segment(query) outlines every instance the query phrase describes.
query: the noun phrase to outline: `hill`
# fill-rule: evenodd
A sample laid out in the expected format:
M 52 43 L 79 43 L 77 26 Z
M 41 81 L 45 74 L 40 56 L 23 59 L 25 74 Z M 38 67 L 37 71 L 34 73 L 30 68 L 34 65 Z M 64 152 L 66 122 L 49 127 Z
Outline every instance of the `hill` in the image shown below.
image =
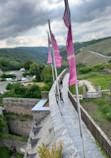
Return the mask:
M 74 43 L 74 48 L 76 56 L 76 59 L 77 63 L 84 63 L 88 65 L 93 65 L 99 63 L 107 63 L 109 60 L 94 54 L 89 53 L 89 51 L 94 51 L 100 53 L 104 55 L 111 56 L 111 37 L 106 37 L 108 38 L 102 38 L 97 40 L 93 40 L 85 42 L 78 42 Z M 15 48 L 10 48 L 0 49 L 0 57 L 4 57 L 8 58 L 12 60 L 19 61 L 23 62 L 23 63 L 29 60 L 31 61 L 35 61 L 39 64 L 47 64 L 48 50 L 48 48 L 46 47 L 19 47 Z M 60 53 L 63 58 L 63 66 L 68 65 L 67 58 L 67 56 L 66 47 L 62 46 L 60 46 Z
M 94 44 L 93 42 L 86 46 L 81 48 L 80 50 L 79 48 L 79 52 L 76 56 L 76 62 L 78 63 L 82 63 L 87 65 L 91 65 L 89 66 L 97 64 L 108 63 L 108 62 L 110 59 L 109 57 L 109 60 L 106 56 L 106 58 L 98 55 L 97 54 L 93 54 L 89 51 L 99 52 L 97 53 L 107 56 L 111 56 L 111 37 L 106 37 L 108 38 L 105 38 L 94 41 Z
M 10 48 L 0 49 L 0 57 L 4 57 L 14 60 L 19 61 L 24 63 L 25 62 L 29 60 L 31 61 L 35 61 L 39 63 L 40 64 L 46 64 L 47 59 L 47 55 L 48 49 L 47 47 L 18 47 L 16 48 Z

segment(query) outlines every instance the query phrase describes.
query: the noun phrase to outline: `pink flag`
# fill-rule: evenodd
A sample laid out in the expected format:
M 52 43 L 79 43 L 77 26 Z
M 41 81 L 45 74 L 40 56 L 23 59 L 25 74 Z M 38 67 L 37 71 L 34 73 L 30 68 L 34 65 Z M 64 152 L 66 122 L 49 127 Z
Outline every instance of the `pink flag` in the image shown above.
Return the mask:
M 74 53 L 74 48 L 72 40 L 71 24 L 70 15 L 70 11 L 67 3 L 66 0 L 64 0 L 65 4 L 65 8 L 64 17 L 63 16 L 64 22 L 65 24 L 68 29 L 67 44 L 66 43 L 67 49 L 67 56 L 69 64 L 69 75 L 70 73 L 69 77 L 69 81 L 68 84 L 71 85 L 76 84 L 77 82 L 76 67 L 76 65 Z
M 60 55 L 60 51 L 55 39 L 54 35 L 51 33 L 52 37 L 53 46 L 55 59 L 56 67 L 61 67 L 62 61 L 62 57 Z
M 77 82 L 76 68 L 76 64 L 75 57 L 71 57 L 73 58 L 68 59 L 69 65 L 69 72 L 70 76 L 69 74 L 69 80 L 68 84 L 71 85 L 78 83 Z
M 49 38 L 49 34 L 48 36 L 48 59 L 47 63 L 49 64 L 52 63 L 51 57 L 50 46 L 51 42 Z
M 64 0 L 65 4 L 65 9 L 63 19 L 65 24 L 68 29 L 69 27 L 70 24 L 71 26 L 70 15 L 70 11 L 68 7 L 67 8 L 67 4 L 66 0 Z

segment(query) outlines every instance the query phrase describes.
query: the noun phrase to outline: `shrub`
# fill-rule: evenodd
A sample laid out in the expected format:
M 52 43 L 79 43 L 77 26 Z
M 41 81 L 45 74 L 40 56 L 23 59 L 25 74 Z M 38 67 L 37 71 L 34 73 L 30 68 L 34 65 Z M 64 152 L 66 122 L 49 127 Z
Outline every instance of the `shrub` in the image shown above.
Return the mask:
M 1 76 L 1 78 L 16 78 L 16 75 L 12 74 L 7 74 L 3 73 Z
M 26 91 L 25 97 L 28 98 L 40 98 L 41 96 L 41 91 L 39 86 L 37 85 L 33 85 L 29 87 Z
M 40 158 L 62 158 L 62 148 L 63 146 L 61 142 L 60 141 L 59 147 L 56 149 L 54 149 L 54 145 L 52 145 L 52 148 L 50 152 L 49 147 L 48 149 L 44 143 L 41 147 L 39 145 L 38 150 L 38 151 Z
M 77 71 L 81 74 L 83 74 L 88 73 L 92 71 L 92 67 L 88 66 L 86 67 L 81 68 Z
M 23 73 L 23 75 L 24 77 L 32 75 L 30 72 L 25 72 L 27 73 Z
M 8 83 L 6 87 L 7 90 L 11 90 L 13 88 L 13 84 L 12 83 Z
M 0 157 L 3 158 L 10 158 L 12 154 L 8 148 L 7 147 L 4 147 L 0 148 Z
M 95 71 L 100 71 L 104 69 L 104 65 L 102 64 L 98 64 L 94 66 L 93 69 Z

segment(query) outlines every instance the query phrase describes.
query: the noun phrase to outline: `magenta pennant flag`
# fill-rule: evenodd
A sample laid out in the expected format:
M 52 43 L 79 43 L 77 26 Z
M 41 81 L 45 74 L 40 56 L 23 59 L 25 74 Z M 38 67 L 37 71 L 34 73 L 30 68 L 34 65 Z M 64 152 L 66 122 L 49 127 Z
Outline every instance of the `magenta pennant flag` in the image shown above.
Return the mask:
M 60 55 L 60 51 L 55 39 L 54 35 L 51 33 L 52 37 L 53 47 L 54 52 L 55 60 L 56 67 L 61 67 L 62 61 L 62 57 Z
M 70 11 L 68 7 L 67 6 L 66 0 L 64 0 L 65 4 L 65 9 L 63 19 L 65 24 L 68 29 L 69 27 L 70 24 L 71 26 L 70 15 Z M 68 17 L 69 17 L 69 18 L 68 19 Z
M 71 57 L 73 58 L 68 59 L 69 65 L 69 72 L 70 76 L 69 74 L 69 80 L 68 84 L 71 85 L 78 83 L 77 82 L 76 68 L 76 64 L 75 57 Z
M 76 84 L 77 82 L 76 67 L 76 63 L 74 53 L 74 48 L 72 40 L 71 24 L 70 16 L 70 12 L 69 7 L 66 6 L 68 6 L 66 2 L 66 0 L 64 0 L 65 4 L 65 8 L 64 17 L 63 16 L 64 22 L 65 24 L 68 29 L 67 44 L 66 43 L 67 49 L 67 56 L 69 64 L 69 80 L 68 84 L 71 85 Z
M 50 46 L 51 42 L 49 38 L 49 34 L 48 36 L 48 59 L 47 63 L 49 64 L 52 63 L 51 57 Z

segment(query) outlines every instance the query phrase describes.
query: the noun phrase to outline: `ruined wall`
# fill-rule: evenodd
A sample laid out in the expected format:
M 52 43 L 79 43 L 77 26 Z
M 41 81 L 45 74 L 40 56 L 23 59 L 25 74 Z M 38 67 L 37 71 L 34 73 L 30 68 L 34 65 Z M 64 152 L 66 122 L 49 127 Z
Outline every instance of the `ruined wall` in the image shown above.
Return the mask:
M 36 99 L 22 98 L 3 98 L 3 103 L 4 107 L 7 112 L 11 112 L 19 114 L 28 115 L 32 115 L 31 109 L 36 105 L 34 104 L 37 104 L 40 100 L 41 99 Z
M 29 136 L 30 131 L 32 124 L 33 120 L 29 119 L 20 119 L 22 120 L 18 119 L 20 118 L 12 119 L 8 117 L 7 120 L 8 125 L 9 133 L 16 135 L 23 136 Z

